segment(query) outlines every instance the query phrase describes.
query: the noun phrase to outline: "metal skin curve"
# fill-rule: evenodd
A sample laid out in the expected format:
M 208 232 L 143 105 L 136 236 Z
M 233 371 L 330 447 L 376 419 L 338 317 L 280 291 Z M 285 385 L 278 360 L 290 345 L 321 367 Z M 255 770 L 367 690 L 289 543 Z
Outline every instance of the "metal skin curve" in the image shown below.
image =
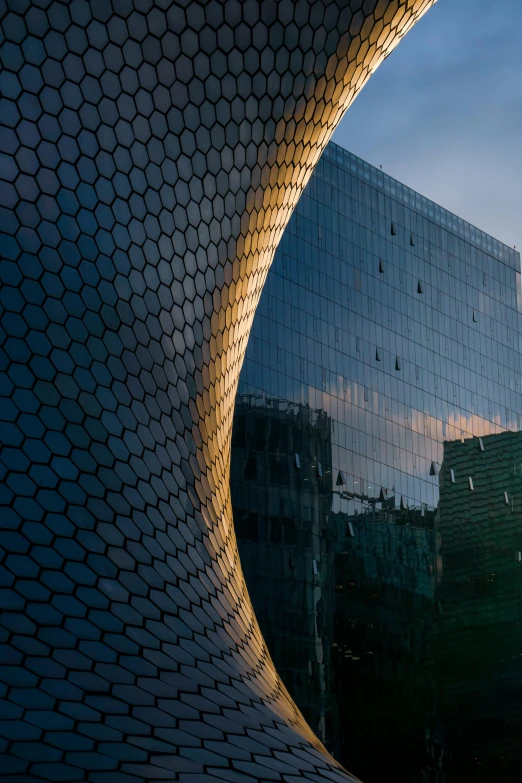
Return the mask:
M 354 781 L 318 742 L 280 681 L 260 633 L 244 583 L 234 535 L 229 488 L 230 437 L 236 385 L 256 305 L 279 238 L 323 148 L 347 107 L 374 70 L 433 0 L 280 0 L 210 2 L 6 0 L 1 5 L 1 279 L 1 488 L 0 748 L 3 780 L 111 783 L 175 780 L 187 783 L 269 781 Z

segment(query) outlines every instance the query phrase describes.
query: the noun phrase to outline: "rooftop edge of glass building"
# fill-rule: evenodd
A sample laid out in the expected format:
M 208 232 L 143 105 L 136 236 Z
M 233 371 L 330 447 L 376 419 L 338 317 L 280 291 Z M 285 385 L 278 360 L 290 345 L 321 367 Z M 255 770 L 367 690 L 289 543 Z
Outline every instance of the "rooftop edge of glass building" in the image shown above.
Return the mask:
M 334 754 L 367 783 L 395 774 L 389 770 L 389 760 L 408 753 L 412 759 L 412 780 L 444 781 L 458 752 L 445 735 L 459 736 L 459 725 L 446 720 L 437 706 L 460 691 L 454 683 L 448 692 L 441 666 L 434 667 L 446 595 L 442 583 L 446 556 L 451 557 L 448 502 L 441 527 L 439 494 L 452 486 L 454 469 L 447 460 L 449 441 L 484 443 L 484 437 L 522 430 L 520 254 L 334 144 L 329 143 L 300 201 L 275 255 L 256 314 L 238 387 L 232 453 L 232 495 L 241 559 L 256 613 L 278 670 L 314 730 Z M 480 780 L 488 738 L 467 715 L 465 751 L 475 750 L 472 779 Z M 507 530 L 519 526 L 520 516 L 516 503 L 508 513 Z M 465 484 L 468 492 L 487 493 L 479 477 Z M 377 759 L 370 749 L 376 737 L 384 754 Z
M 520 271 L 520 253 L 516 250 L 449 211 L 372 165 L 331 141 L 323 153 L 322 160 L 330 162 L 387 195 L 399 203 L 414 210 L 437 225 L 518 271 Z

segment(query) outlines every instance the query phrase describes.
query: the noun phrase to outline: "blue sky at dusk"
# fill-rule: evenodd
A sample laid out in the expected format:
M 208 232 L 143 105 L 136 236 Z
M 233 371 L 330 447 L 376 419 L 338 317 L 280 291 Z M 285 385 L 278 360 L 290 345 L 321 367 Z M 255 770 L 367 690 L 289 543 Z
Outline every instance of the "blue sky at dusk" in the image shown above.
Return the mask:
M 333 137 L 334 141 L 376 166 L 382 165 L 384 171 L 511 246 L 522 249 L 522 0 L 439 0 L 375 73 L 347 113 Z

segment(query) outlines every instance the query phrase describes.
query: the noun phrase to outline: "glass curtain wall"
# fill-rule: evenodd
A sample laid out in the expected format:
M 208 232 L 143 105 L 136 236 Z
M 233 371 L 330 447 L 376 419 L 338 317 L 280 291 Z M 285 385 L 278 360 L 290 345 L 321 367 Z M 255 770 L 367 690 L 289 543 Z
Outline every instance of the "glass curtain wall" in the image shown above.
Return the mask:
M 268 645 L 282 678 L 320 739 L 366 783 L 386 781 L 475 781 L 501 763 L 503 780 L 519 779 L 522 745 L 515 730 L 504 743 L 495 740 L 510 710 L 522 712 L 522 697 L 513 691 L 511 708 L 495 686 L 498 669 L 522 619 L 522 523 L 517 451 L 522 421 L 520 333 L 520 254 L 332 143 L 326 149 L 280 243 L 256 316 L 238 389 L 232 457 L 232 492 L 237 536 L 248 587 Z M 472 706 L 485 694 L 498 719 L 492 734 L 486 717 Z M 485 571 L 499 567 L 499 556 L 510 576 L 489 582 Z M 508 676 L 522 680 L 522 657 L 517 653 Z M 486 638 L 499 633 L 500 622 L 508 644 L 493 645 Z M 482 467 L 461 464 L 468 448 Z M 509 610 L 500 606 L 499 591 L 508 596 Z M 405 753 L 410 761 L 411 778 L 404 778 Z M 481 633 L 465 629 L 479 621 Z M 459 538 L 463 526 L 470 541 Z

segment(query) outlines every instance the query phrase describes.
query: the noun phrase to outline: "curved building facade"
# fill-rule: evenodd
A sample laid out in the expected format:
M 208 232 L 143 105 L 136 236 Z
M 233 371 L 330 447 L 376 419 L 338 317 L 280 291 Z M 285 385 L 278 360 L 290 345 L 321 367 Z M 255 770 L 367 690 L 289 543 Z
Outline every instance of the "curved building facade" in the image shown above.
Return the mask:
M 522 426 L 520 268 L 519 254 L 330 142 L 306 188 L 280 244 L 257 310 L 238 389 L 232 455 L 232 495 L 240 553 L 257 618 L 281 676 L 315 732 L 335 756 L 367 783 L 517 781 L 522 771 L 520 732 L 522 659 L 516 652 L 522 618 L 519 602 L 522 586 L 522 502 L 519 455 Z M 400 761 L 408 758 L 408 778 Z
M 117 783 L 171 779 L 181 781 L 349 780 L 307 726 L 276 673 L 258 627 L 244 583 L 234 535 L 229 487 L 230 434 L 237 382 L 255 307 L 281 233 L 334 127 L 370 74 L 430 4 L 430 0 L 355 0 L 343 2 L 219 2 L 14 0 L 1 6 L 1 317 L 2 571 L 0 748 L 3 774 L 12 779 Z

